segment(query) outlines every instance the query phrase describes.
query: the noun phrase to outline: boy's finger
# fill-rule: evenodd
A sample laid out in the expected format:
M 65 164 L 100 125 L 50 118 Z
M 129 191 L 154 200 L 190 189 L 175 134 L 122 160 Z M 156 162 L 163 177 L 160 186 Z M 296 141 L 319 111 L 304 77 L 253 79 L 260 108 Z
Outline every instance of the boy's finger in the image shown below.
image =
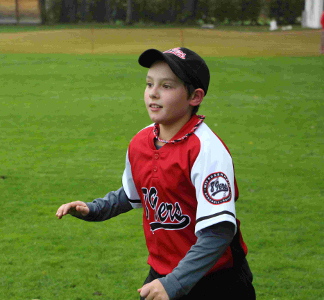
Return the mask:
M 71 206 L 69 202 L 68 204 L 64 204 L 60 206 L 56 214 L 56 216 L 60 219 L 67 214 L 68 214 L 68 213 L 71 208 Z
M 84 216 L 88 215 L 89 213 L 89 209 L 87 205 L 83 202 L 79 201 L 75 201 L 75 202 L 68 203 L 61 205 L 57 211 L 56 216 L 60 219 L 67 214 L 76 215 L 76 211 L 78 213 L 80 213 Z
M 145 298 L 149 295 L 150 291 L 150 289 L 145 285 L 140 289 L 138 290 L 140 294 L 141 297 Z
M 62 218 L 63 214 L 63 207 L 65 205 L 63 205 L 61 206 L 60 206 L 56 213 L 56 215 L 60 220 Z

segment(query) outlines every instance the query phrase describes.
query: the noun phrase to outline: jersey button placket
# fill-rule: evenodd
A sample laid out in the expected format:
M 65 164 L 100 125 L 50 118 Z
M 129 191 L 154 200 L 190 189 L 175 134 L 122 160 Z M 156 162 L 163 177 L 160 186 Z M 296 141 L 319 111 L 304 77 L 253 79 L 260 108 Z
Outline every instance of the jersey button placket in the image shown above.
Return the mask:
M 154 153 L 153 156 L 153 177 L 157 177 L 158 169 L 158 162 L 160 155 L 158 153 Z

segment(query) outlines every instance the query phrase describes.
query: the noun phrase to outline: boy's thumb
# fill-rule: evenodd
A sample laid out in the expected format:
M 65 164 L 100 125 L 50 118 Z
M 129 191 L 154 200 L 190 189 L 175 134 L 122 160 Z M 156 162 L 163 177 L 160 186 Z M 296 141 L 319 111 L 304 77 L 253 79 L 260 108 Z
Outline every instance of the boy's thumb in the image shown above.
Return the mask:
M 82 206 L 78 205 L 76 208 L 77 211 L 81 213 L 81 214 L 85 216 L 86 215 L 87 215 L 89 211 L 88 212 L 88 207 L 86 206 Z

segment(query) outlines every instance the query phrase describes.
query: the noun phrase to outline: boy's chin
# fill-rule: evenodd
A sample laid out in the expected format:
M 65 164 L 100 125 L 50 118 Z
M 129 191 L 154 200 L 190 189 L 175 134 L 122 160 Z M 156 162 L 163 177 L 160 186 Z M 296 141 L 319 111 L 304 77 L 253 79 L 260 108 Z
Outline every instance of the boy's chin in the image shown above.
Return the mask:
M 163 118 L 161 118 L 153 114 L 149 114 L 149 116 L 152 122 L 155 123 L 159 123 L 163 122 Z

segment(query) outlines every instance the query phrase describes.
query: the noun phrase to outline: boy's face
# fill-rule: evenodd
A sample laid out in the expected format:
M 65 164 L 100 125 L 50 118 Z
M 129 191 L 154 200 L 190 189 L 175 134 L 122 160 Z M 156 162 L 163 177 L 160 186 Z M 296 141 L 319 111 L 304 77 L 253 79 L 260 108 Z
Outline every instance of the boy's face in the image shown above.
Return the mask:
M 146 88 L 144 94 L 144 99 L 149 116 L 153 122 L 168 126 L 182 123 L 185 124 L 190 118 L 192 110 L 192 106 L 189 104 L 188 93 L 182 81 L 173 73 L 168 64 L 162 61 L 158 61 L 152 65 L 148 72 L 146 80 Z

